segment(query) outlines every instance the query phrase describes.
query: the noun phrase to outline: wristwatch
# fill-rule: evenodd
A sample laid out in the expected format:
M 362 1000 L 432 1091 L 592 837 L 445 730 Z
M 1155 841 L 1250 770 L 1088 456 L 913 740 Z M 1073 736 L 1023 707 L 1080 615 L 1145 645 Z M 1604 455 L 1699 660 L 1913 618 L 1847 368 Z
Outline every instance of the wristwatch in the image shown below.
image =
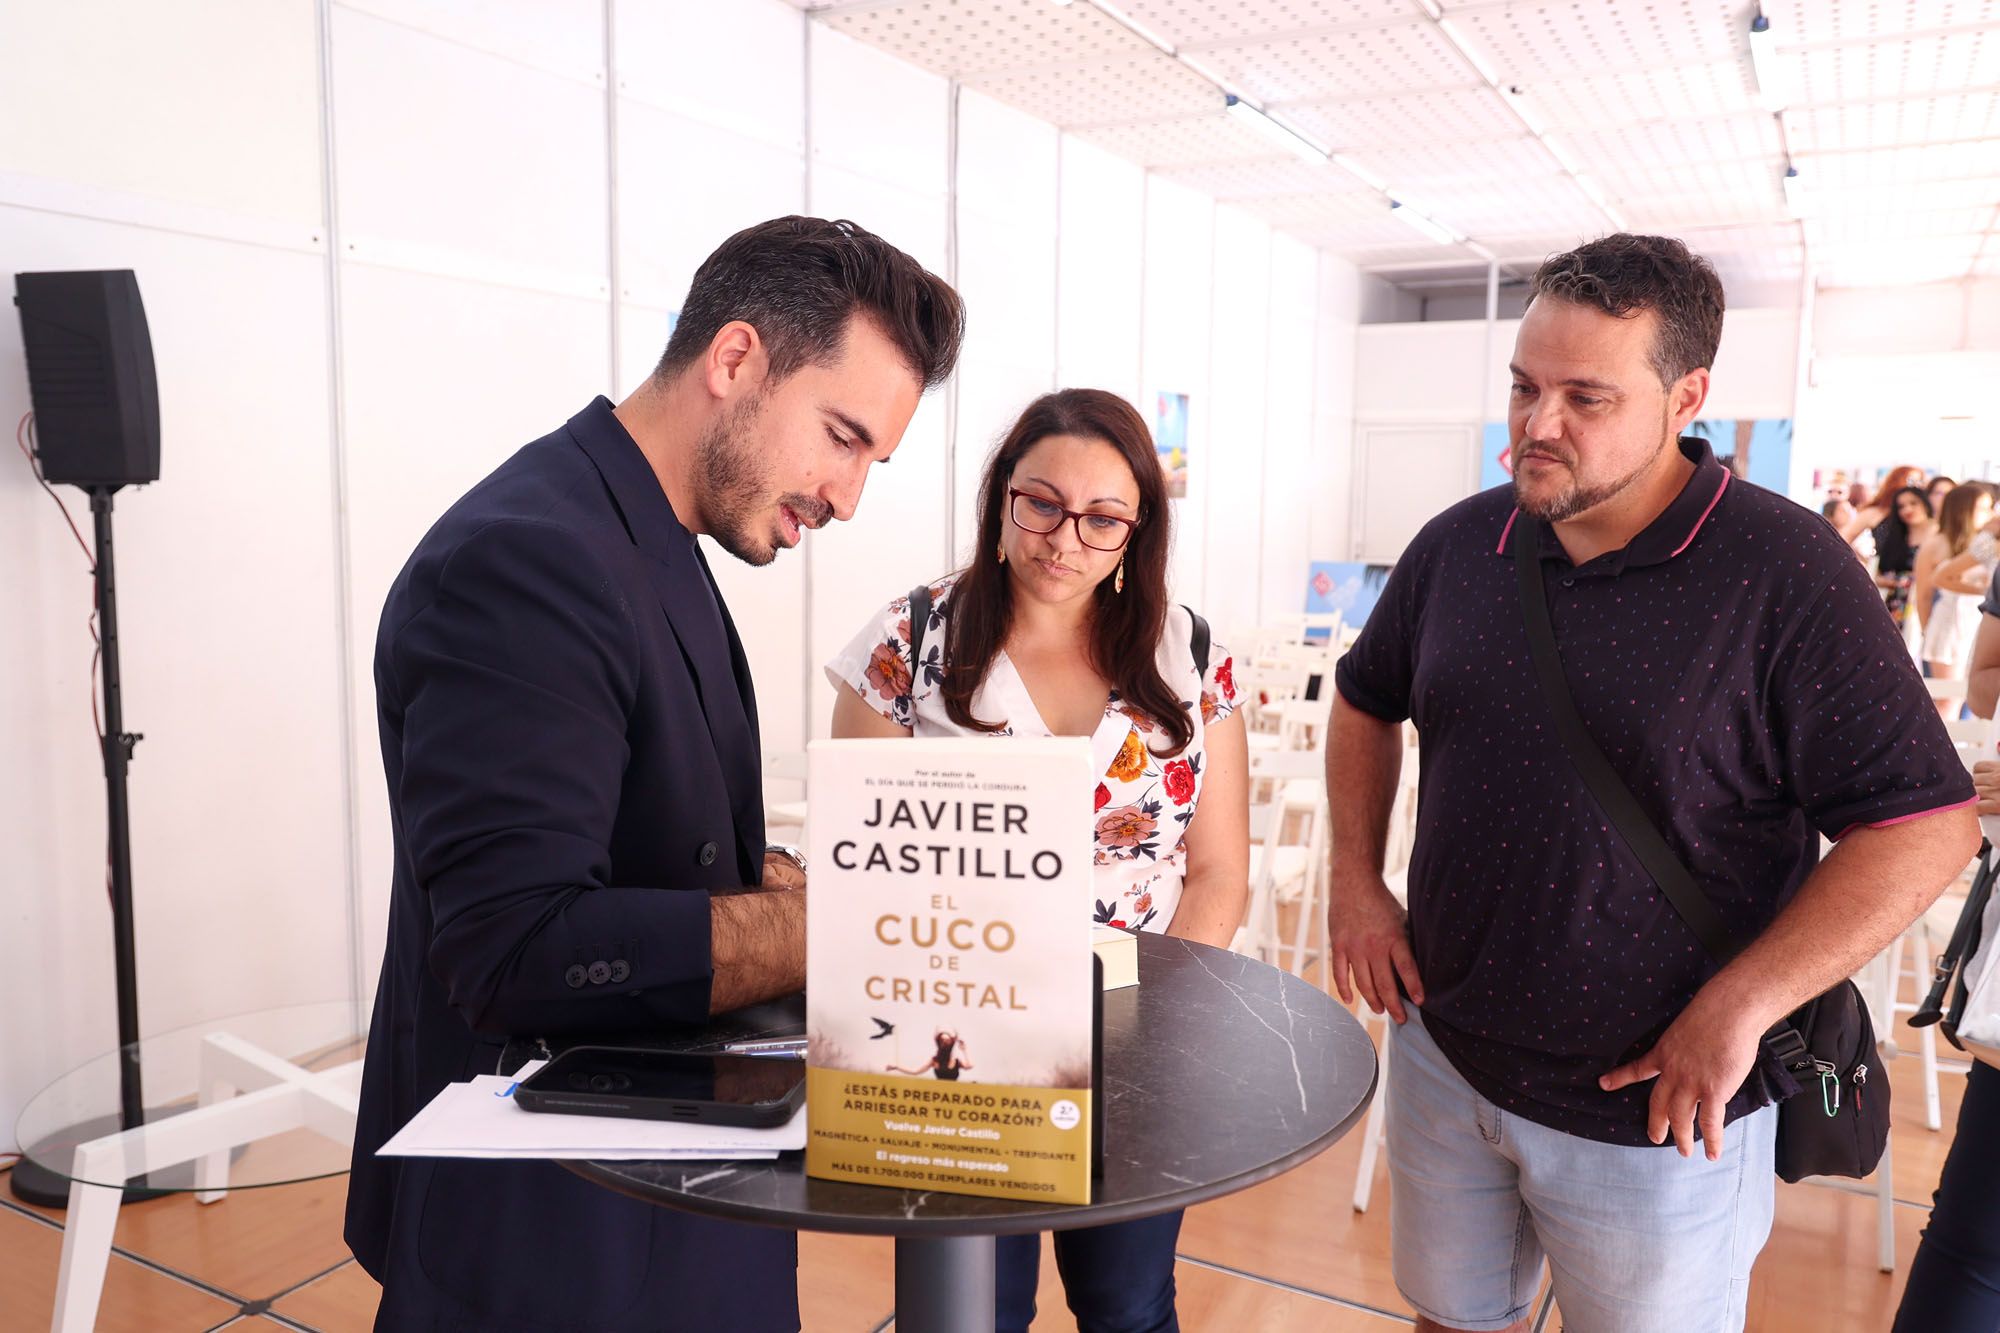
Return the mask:
M 787 844 L 767 843 L 765 850 L 767 856 L 775 853 L 792 863 L 802 876 L 808 874 L 806 858 L 799 848 Z

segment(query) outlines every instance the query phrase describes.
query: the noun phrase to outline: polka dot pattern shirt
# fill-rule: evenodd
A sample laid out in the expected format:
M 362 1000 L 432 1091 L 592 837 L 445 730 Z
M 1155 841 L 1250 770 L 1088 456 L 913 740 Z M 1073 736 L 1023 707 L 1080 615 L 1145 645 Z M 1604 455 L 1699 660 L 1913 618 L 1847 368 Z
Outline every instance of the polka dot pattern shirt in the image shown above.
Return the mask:
M 1460 1073 L 1489 1101 L 1541 1124 L 1605 1142 L 1643 1145 L 1649 1083 L 1605 1094 L 1596 1078 L 1651 1046 L 1717 967 L 1603 818 L 1558 737 L 1531 664 L 1508 535 L 1518 516 L 1506 485 L 1461 502 L 1428 524 L 1405 552 L 1358 641 L 1336 668 L 1337 687 L 1350 704 L 1385 721 L 1413 720 L 1421 739 L 1418 827 L 1409 876 L 1410 928 L 1426 993 L 1425 1026 Z M 1761 933 L 1816 865 L 1820 837 L 1969 804 L 1972 786 L 1879 595 L 1859 562 L 1820 516 L 1729 475 L 1700 440 L 1681 441 L 1696 470 L 1675 503 L 1625 547 L 1573 567 L 1549 527 L 1540 524 L 1546 591 L 1567 682 L 1587 728 L 1742 941 Z M 1755 1108 L 1746 1093 L 1730 1106 L 1731 1117 Z

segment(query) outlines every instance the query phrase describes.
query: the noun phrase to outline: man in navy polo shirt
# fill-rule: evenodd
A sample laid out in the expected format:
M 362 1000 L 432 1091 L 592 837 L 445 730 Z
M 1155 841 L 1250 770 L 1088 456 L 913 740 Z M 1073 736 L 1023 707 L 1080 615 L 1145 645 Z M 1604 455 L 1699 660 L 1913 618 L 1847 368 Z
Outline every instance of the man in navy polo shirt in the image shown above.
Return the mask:
M 1445 510 L 1406 549 L 1361 637 L 1337 667 L 1328 770 L 1334 825 L 1330 935 L 1337 989 L 1393 1016 L 1387 1123 L 1395 1277 L 1427 1329 L 1504 1330 L 1525 1322 L 1545 1257 L 1572 1333 L 1740 1329 L 1750 1269 L 1771 1225 L 1774 1111 L 1744 1088 L 1770 1025 L 1875 957 L 1969 861 L 1979 843 L 1969 781 L 1868 575 L 1818 515 L 1731 476 L 1700 439 L 1679 439 L 1705 401 L 1725 305 L 1714 269 L 1673 239 L 1616 234 L 1552 258 L 1539 269 L 1513 357 L 1510 420 L 1514 481 Z M 1600 812 L 1559 738 L 1531 665 L 1510 539 L 1517 524 L 1533 524 L 1564 674 L 1587 728 L 1748 949 L 1718 969 Z M 1423 773 L 1406 914 L 1383 883 L 1383 847 L 1407 717 L 1418 728 Z M 1838 843 L 1820 863 L 1820 834 Z

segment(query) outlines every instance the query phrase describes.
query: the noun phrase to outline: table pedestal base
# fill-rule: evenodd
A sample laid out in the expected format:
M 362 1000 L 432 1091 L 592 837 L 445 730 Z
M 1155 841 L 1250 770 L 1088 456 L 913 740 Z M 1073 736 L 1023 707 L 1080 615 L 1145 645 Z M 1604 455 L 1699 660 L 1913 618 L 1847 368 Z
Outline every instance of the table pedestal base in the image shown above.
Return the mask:
M 993 1333 L 995 1312 L 996 1242 L 991 1235 L 935 1238 L 897 1238 L 895 1248 L 895 1316 L 898 1333 Z

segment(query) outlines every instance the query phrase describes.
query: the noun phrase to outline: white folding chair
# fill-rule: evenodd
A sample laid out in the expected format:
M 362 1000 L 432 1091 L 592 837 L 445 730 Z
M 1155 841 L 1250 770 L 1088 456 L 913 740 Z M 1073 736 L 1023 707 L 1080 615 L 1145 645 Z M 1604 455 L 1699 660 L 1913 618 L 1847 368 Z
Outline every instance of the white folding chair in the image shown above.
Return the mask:
M 1231 947 L 1279 967 L 1283 948 L 1277 910 L 1279 899 L 1291 884 L 1312 880 L 1314 862 L 1325 854 L 1325 819 L 1322 799 L 1300 819 L 1287 819 L 1286 789 L 1295 782 L 1323 781 L 1322 757 L 1311 751 L 1254 751 L 1249 758 L 1251 849 L 1250 892 L 1243 923 Z M 1295 933 L 1292 971 L 1302 973 L 1305 963 L 1306 926 L 1310 925 L 1311 905 L 1301 902 L 1301 929 Z
M 1398 788 L 1389 820 L 1389 836 L 1385 846 L 1385 882 L 1398 903 L 1407 907 L 1408 860 L 1413 847 L 1418 787 L 1417 754 L 1414 729 L 1407 724 L 1403 728 L 1405 747 Z M 1364 1009 L 1360 1016 L 1365 1027 L 1372 1022 L 1381 1024 L 1384 1036 L 1379 1044 L 1378 1077 L 1363 1134 L 1353 1196 L 1353 1208 L 1357 1213 L 1366 1212 L 1370 1200 L 1378 1155 L 1386 1140 L 1386 1098 L 1391 1042 L 1386 1015 L 1377 1017 Z
M 807 815 L 806 785 L 808 773 L 807 756 L 801 752 L 779 752 L 766 755 L 764 760 L 766 836 L 774 832 L 796 830 L 791 836 L 797 841 L 803 841 Z

